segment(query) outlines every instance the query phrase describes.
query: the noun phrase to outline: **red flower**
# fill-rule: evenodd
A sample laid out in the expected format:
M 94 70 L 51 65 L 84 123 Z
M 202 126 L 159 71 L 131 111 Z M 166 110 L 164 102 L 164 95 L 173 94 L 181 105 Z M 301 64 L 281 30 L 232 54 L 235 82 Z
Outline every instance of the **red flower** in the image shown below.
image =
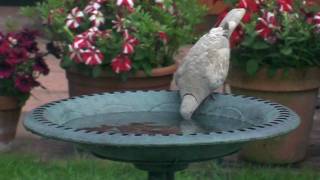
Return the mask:
M 121 6 L 126 7 L 131 13 L 134 9 L 133 10 L 134 4 L 134 0 L 117 0 L 117 6 Z
M 39 50 L 37 46 L 36 37 L 37 35 L 38 37 L 39 33 L 38 31 L 34 31 L 26 29 L 24 29 L 24 30 L 17 34 L 16 37 L 18 40 L 18 46 L 25 49 L 29 52 L 37 52 Z
M 113 59 L 111 65 L 114 72 L 118 74 L 122 72 L 127 72 L 131 70 L 132 66 L 132 62 L 129 58 L 128 56 L 122 55 L 118 55 L 117 57 Z
M 0 62 L 0 79 L 9 78 L 12 74 L 14 71 L 14 67 L 11 65 L 5 62 Z
M 72 45 L 73 48 L 78 49 L 86 49 L 92 47 L 92 45 L 89 39 L 86 38 L 88 37 L 77 36 L 74 40 L 73 44 Z
M 93 66 L 101 64 L 104 58 L 104 56 L 101 51 L 95 48 L 96 47 L 92 47 L 89 49 L 84 50 L 81 52 L 81 56 L 83 60 L 83 61 L 86 65 L 90 65 Z
M 9 50 L 7 54 L 6 62 L 11 65 L 16 65 L 21 63 L 27 60 L 28 60 L 28 53 L 25 49 L 21 48 L 12 48 L 11 50 L 10 48 L 10 52 Z
M 124 28 L 124 23 L 125 19 L 118 15 L 116 15 L 116 20 L 112 20 L 113 25 L 114 23 L 113 28 L 116 29 L 117 32 L 121 32 L 125 27 Z
M 130 54 L 134 53 L 134 47 L 138 45 L 139 44 L 139 40 L 137 39 L 133 36 L 128 33 L 128 30 L 125 30 L 123 35 L 124 39 L 123 50 L 122 52 L 125 54 Z
M 84 13 L 77 7 L 76 7 L 72 9 L 71 12 L 67 17 L 66 23 L 67 27 L 69 27 L 71 29 L 75 29 L 79 27 L 81 22 L 83 21 Z
M 277 25 L 276 19 L 274 14 L 270 12 L 265 12 L 262 18 L 258 18 L 258 22 L 259 21 L 256 27 L 256 30 L 259 35 L 265 40 L 272 34 L 273 30 Z
M 45 61 L 42 56 L 37 56 L 35 59 L 35 63 L 33 67 L 33 70 L 40 73 L 44 75 L 48 75 L 49 74 L 49 70 L 48 66 L 45 62 Z
M 131 44 L 127 42 L 126 41 L 123 45 L 123 51 L 121 51 L 125 54 L 133 54 L 134 52 L 134 46 Z
M 22 76 L 17 76 L 15 80 L 15 85 L 18 90 L 24 93 L 29 93 L 33 87 L 39 86 L 40 84 L 36 81 L 35 80 L 31 75 L 24 75 Z
M 95 11 L 100 9 L 101 8 L 101 4 L 98 2 L 94 1 L 90 1 L 88 5 L 85 7 L 84 12 L 84 13 L 89 14 L 93 13 Z
M 255 0 L 240 0 L 240 1 L 237 7 L 240 8 L 244 8 L 248 11 L 254 12 L 258 12 L 259 8 L 259 6 Z
M 240 0 L 240 1 L 237 7 L 239 8 L 243 8 L 246 9 L 246 12 L 242 20 L 244 23 L 248 23 L 251 19 L 252 15 L 252 13 L 258 12 L 259 8 L 259 4 L 254 0 Z
M 81 58 L 81 54 L 83 51 L 82 49 L 78 49 L 73 47 L 72 45 L 69 45 L 70 59 L 77 63 L 82 63 L 83 61 L 82 56 Z
M 8 32 L 6 39 L 10 46 L 11 47 L 13 47 L 17 45 L 18 43 L 18 39 L 17 34 L 10 32 L 9 34 Z
M 291 12 L 293 9 L 292 4 L 293 6 L 293 1 L 291 0 L 277 0 L 278 5 L 279 3 L 280 11 L 283 12 Z
M 76 38 L 83 39 L 85 39 L 91 43 L 95 42 L 97 39 L 97 38 L 101 37 L 105 37 L 106 38 L 110 37 L 111 30 L 104 30 L 102 31 L 97 28 L 97 27 L 93 27 L 89 29 L 85 32 L 76 36 Z
M 5 36 L 0 32 L 0 43 L 1 43 L 5 40 Z
M 169 38 L 166 32 L 161 32 L 163 31 L 159 32 L 158 33 L 159 37 L 161 41 L 165 44 L 167 44 L 169 40 Z
M 7 40 L 3 40 L 3 41 L 0 45 L 0 55 L 7 55 L 7 54 L 9 51 L 11 47 L 10 48 L 10 44 Z
M 77 36 L 74 40 L 73 44 L 69 45 L 70 59 L 76 62 L 77 63 L 83 63 L 82 54 L 84 50 L 92 48 L 93 45 L 91 43 L 87 37 L 79 36 Z
M 314 17 L 314 22 L 317 28 L 320 28 L 320 12 L 319 12 L 315 14 Z
M 232 48 L 238 45 L 241 41 L 244 35 L 244 31 L 242 27 L 240 26 L 238 26 L 232 34 L 230 38 L 230 44 L 231 48 Z

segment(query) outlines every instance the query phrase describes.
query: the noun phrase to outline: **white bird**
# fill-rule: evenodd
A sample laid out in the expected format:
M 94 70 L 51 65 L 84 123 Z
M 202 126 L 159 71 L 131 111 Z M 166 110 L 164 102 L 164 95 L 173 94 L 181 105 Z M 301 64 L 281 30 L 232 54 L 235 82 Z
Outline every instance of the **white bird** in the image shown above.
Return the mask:
M 233 32 L 240 23 L 245 13 L 245 9 L 239 9 L 241 8 L 231 10 L 222 21 L 219 26 L 210 30 L 210 32 L 201 37 L 197 43 L 192 47 L 181 65 L 178 69 L 175 75 L 176 83 L 179 89 L 182 101 L 180 109 L 180 113 L 185 120 L 191 120 L 192 115 L 198 107 L 212 92 L 223 84 L 227 76 L 229 67 L 230 49 L 229 39 Z

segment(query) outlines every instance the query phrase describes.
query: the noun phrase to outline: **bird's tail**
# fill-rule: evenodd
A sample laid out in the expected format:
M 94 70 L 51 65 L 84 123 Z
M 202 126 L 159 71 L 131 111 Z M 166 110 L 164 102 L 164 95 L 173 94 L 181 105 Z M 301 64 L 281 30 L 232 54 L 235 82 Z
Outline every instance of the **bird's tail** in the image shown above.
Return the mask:
M 191 94 L 186 94 L 185 96 L 184 94 L 182 101 L 180 109 L 180 113 L 185 120 L 191 120 L 191 118 L 196 109 L 198 108 L 199 104 L 197 101 L 197 99 Z

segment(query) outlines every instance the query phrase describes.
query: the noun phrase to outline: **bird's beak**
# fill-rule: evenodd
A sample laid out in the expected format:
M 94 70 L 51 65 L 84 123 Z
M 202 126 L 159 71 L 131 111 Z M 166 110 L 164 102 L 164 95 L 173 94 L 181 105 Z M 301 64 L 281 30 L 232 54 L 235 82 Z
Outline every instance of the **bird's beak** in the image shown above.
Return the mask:
M 238 25 L 239 24 L 234 21 L 231 21 L 227 23 L 228 25 L 228 29 L 231 31 L 233 31 Z

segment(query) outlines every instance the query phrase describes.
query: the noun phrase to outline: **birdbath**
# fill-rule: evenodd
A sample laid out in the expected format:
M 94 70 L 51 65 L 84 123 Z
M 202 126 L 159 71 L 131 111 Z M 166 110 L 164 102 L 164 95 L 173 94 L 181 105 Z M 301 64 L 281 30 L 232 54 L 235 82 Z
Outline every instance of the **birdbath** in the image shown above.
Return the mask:
M 211 94 L 192 117 L 196 124 L 201 127 L 199 131 L 191 134 L 183 133 L 179 125 L 182 119 L 179 113 L 180 99 L 178 92 L 172 91 L 137 91 L 139 92 L 110 93 L 86 95 L 49 103 L 34 110 L 28 115 L 24 122 L 24 126 L 30 131 L 41 136 L 54 139 L 73 143 L 89 151 L 98 157 L 118 161 L 132 163 L 138 168 L 149 172 L 149 180 L 174 180 L 174 172 L 186 169 L 189 163 L 209 160 L 235 153 L 247 142 L 285 135 L 299 126 L 299 118 L 293 111 L 279 104 L 251 97 L 223 94 Z

